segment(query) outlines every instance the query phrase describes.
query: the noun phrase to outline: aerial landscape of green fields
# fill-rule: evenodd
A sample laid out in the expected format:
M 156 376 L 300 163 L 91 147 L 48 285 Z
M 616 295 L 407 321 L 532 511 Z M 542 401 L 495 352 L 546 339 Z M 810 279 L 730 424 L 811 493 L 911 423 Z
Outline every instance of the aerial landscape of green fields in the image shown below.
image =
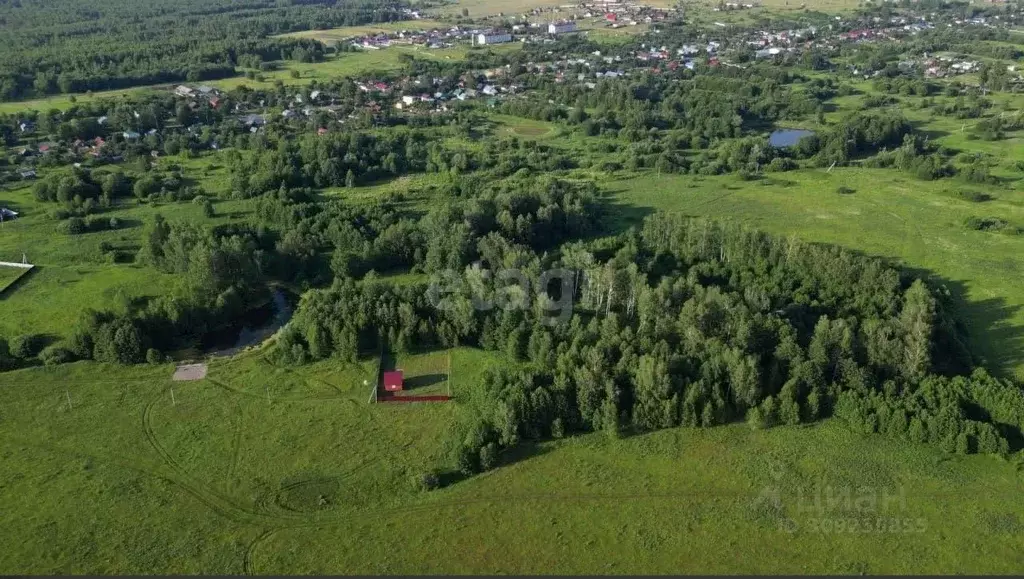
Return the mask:
M 1024 245 L 1024 3 L 975 1 L 515 2 L 492 0 L 135 1 L 21 0 L 0 6 L 0 232 L 0 573 L 10 575 L 691 574 L 1016 574 L 1024 568 Z

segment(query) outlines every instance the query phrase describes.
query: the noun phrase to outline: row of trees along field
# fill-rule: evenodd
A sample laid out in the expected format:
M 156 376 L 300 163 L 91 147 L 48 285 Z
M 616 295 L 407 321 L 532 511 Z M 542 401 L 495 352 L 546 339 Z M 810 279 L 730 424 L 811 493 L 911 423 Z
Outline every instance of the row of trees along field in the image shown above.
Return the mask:
M 285 59 L 311 62 L 323 56 L 323 46 L 312 40 L 268 38 L 274 34 L 402 19 L 400 0 L 290 0 L 283 2 L 268 0 L 253 2 L 174 0 L 162 2 L 141 2 L 122 0 L 19 0 L 0 4 L 0 40 L 6 48 L 0 56 L 0 99 L 6 100 L 52 94 L 114 89 L 166 82 L 193 81 L 234 76 L 236 66 L 259 67 L 261 63 Z
M 991 377 L 975 367 L 942 291 L 876 260 L 833 247 L 805 244 L 732 225 L 655 214 L 638 231 L 586 243 L 566 243 L 557 254 L 539 255 L 511 241 L 483 261 L 493 267 L 519 267 L 530 277 L 557 265 L 578 273 L 575 310 L 568 323 L 546 324 L 544 299 L 527 299 L 523 308 L 474 309 L 473 298 L 508 291 L 490 284 L 477 268 L 466 269 L 464 288 L 438 309 L 428 298 L 429 288 L 339 279 L 332 288 L 308 294 L 279 346 L 279 355 L 293 363 L 335 356 L 352 359 L 385 343 L 396 347 L 469 345 L 506 352 L 518 364 L 488 373 L 475 410 L 457 432 L 452 448 L 461 469 L 470 474 L 493 466 L 497 452 L 523 441 L 559 437 L 572 432 L 602 430 L 614 434 L 679 426 L 710 426 L 746 418 L 757 427 L 813 421 L 837 415 L 861 430 L 934 443 L 959 452 L 1007 452 L 1020 448 L 1024 414 L 1024 399 L 1017 385 Z

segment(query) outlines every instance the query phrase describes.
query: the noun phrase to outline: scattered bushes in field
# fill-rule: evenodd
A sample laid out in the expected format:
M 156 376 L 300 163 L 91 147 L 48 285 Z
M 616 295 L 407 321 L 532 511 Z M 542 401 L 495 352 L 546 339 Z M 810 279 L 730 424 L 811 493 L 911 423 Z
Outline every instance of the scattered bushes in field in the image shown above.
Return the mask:
M 1018 234 L 1022 231 L 1020 227 L 1014 226 L 1002 218 L 994 217 L 981 217 L 973 216 L 965 219 L 965 227 L 972 230 L 983 231 L 996 231 L 1014 234 Z
M 957 198 L 974 203 L 980 203 L 990 201 L 995 198 L 991 194 L 974 190 L 957 189 L 952 192 Z
M 9 342 L 0 336 L 0 371 L 8 370 L 14 367 L 16 362 L 14 357 L 12 356 Z
M 57 225 L 57 231 L 69 235 L 76 235 L 107 230 L 115 230 L 121 227 L 121 221 L 115 217 L 108 218 L 100 216 L 91 216 L 85 219 L 77 217 L 71 217 Z
M 782 172 L 794 170 L 799 168 L 799 165 L 792 159 L 784 157 L 776 157 L 764 167 L 767 172 Z
M 988 167 L 981 163 L 975 162 L 959 169 L 959 174 L 960 178 L 969 183 L 984 184 L 997 184 L 998 180 L 990 175 Z
M 442 476 L 438 471 L 433 469 L 413 477 L 412 482 L 414 490 L 427 492 L 439 489 L 442 485 Z

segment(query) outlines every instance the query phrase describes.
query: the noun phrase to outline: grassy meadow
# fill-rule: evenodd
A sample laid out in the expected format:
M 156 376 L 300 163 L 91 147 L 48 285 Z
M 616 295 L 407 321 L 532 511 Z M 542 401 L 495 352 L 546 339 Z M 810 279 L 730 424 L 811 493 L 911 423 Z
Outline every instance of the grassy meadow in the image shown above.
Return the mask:
M 19 279 L 28 273 L 28 270 L 20 268 L 8 266 L 0 266 L 0 294 Z
M 171 365 L 109 368 L 92 362 L 3 374 L 10 387 L 0 389 L 0 454 L 8 467 L 0 470 L 5 505 L 0 518 L 0 568 L 3 572 L 72 573 L 609 573 L 764 572 L 805 573 L 1012 572 L 1020 569 L 1019 535 L 1024 529 L 1024 490 L 1018 465 L 983 456 L 953 457 L 932 448 L 855 435 L 835 421 L 808 427 L 752 431 L 742 425 L 703 430 L 677 429 L 613 441 L 599 434 L 550 442 L 503 457 L 503 468 L 429 492 L 414 489 L 411 479 L 445 458 L 444 439 L 461 412 L 471 409 L 472 388 L 483 368 L 503 362 L 492 354 L 459 348 L 451 359 L 459 404 L 368 404 L 364 381 L 372 378 L 375 360 L 346 366 L 331 361 L 297 369 L 275 368 L 257 352 L 213 362 L 206 381 L 171 383 Z M 839 497 L 846 491 L 853 499 L 815 503 L 814 496 Z

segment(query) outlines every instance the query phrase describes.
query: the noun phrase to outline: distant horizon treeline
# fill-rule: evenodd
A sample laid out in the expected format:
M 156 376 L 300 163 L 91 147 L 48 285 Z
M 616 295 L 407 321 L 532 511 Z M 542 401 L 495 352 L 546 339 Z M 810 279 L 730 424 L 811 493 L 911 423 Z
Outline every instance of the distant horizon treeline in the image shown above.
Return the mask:
M 0 101 L 171 82 L 193 82 L 234 76 L 236 65 L 259 68 L 262 62 L 281 60 L 312 61 L 322 59 L 323 46 L 313 39 L 269 38 L 274 35 L 297 31 L 398 20 L 403 17 L 401 0 L 290 0 L 283 2 L 263 0 L 241 4 L 227 0 L 173 0 L 158 3 L 84 0 L 20 0 L 0 4 L 0 40 L 5 48 L 0 58 Z

